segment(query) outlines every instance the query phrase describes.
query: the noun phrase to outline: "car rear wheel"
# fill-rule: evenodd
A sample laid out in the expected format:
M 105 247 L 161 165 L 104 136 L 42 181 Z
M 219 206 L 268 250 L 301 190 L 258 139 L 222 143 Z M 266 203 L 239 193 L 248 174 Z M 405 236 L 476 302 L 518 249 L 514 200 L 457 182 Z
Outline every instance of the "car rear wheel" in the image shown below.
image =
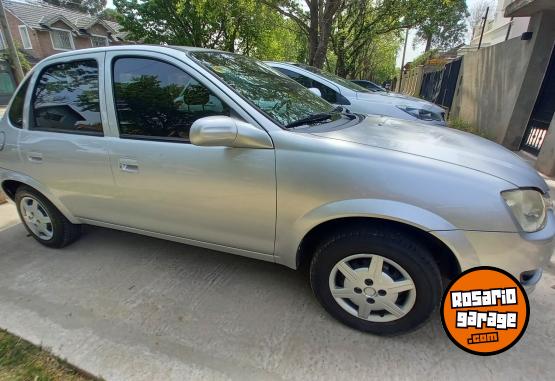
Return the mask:
M 310 274 L 311 285 L 316 296 L 326 310 L 333 316 L 344 324 L 361 331 L 384 335 L 398 334 L 415 329 L 427 320 L 439 303 L 442 287 L 440 272 L 429 251 L 415 239 L 401 232 L 388 228 L 380 228 L 364 227 L 338 233 L 324 241 L 318 248 L 312 260 Z
M 48 247 L 61 248 L 73 242 L 80 236 L 81 230 L 81 225 L 72 224 L 56 207 L 41 194 L 35 190 L 26 186 L 22 186 L 18 188 L 15 196 L 15 200 L 20 217 L 27 231 L 40 243 Z

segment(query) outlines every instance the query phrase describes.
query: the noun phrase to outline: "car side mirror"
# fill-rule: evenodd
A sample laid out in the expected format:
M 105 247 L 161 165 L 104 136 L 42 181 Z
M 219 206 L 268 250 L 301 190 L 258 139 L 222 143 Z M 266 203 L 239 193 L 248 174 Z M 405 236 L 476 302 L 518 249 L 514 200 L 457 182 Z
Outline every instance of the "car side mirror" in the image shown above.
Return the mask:
M 312 87 L 307 89 L 316 95 L 320 97 L 322 96 L 321 92 L 318 88 L 314 87 Z
M 269 135 L 264 131 L 248 123 L 237 120 L 227 116 L 209 116 L 197 120 L 192 124 L 189 135 L 191 143 L 198 146 L 214 146 L 240 148 L 273 148 L 273 143 Z

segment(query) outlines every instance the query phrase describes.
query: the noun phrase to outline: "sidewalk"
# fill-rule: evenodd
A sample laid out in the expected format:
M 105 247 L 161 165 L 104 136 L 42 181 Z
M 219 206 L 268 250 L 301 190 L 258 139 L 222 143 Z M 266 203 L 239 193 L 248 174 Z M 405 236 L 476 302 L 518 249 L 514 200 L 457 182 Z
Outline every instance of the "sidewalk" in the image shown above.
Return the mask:
M 55 355 L 90 373 L 108 380 L 242 380 L 421 379 L 451 379 L 455 377 L 476 380 L 549 379 L 555 372 L 555 332 L 552 320 L 555 308 L 555 262 L 545 270 L 544 277 L 530 298 L 532 311 L 527 333 L 513 349 L 498 356 L 486 357 L 473 356 L 459 350 L 445 336 L 438 315 L 414 333 L 386 338 L 364 334 L 347 328 L 328 316 L 315 300 L 306 279 L 302 274 L 277 265 L 198 248 L 117 231 L 88 227 L 82 240 L 62 250 L 47 249 L 36 243 L 16 221 L 16 211 L 11 203 L 0 207 L 0 275 L 0 326 L 36 345 L 43 345 Z

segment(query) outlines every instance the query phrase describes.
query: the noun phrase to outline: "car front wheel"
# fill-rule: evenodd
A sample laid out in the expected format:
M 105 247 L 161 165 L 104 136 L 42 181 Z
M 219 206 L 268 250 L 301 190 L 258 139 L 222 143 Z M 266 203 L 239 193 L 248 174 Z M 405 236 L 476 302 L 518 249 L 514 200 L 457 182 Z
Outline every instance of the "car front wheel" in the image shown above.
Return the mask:
M 397 334 L 412 330 L 424 323 L 439 304 L 442 289 L 440 272 L 427 248 L 405 233 L 389 228 L 363 227 L 340 232 L 325 240 L 316 251 L 311 264 L 310 278 L 313 291 L 320 302 L 329 313 L 344 324 L 361 331 L 384 335 Z

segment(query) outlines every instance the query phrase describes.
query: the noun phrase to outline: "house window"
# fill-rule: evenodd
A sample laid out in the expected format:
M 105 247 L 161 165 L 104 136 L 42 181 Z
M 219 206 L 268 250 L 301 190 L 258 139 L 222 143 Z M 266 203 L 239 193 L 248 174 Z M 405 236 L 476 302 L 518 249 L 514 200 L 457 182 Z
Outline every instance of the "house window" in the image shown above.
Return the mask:
M 23 48 L 26 49 L 32 49 L 31 41 L 30 38 L 27 27 L 24 25 L 20 25 L 18 26 L 22 42 Z
M 51 41 L 52 39 L 52 45 L 55 50 L 73 50 L 74 48 L 72 36 L 70 31 L 66 30 L 56 29 L 50 30 Z
M 92 47 L 101 47 L 108 46 L 108 40 L 106 36 L 92 35 L 91 38 Z

